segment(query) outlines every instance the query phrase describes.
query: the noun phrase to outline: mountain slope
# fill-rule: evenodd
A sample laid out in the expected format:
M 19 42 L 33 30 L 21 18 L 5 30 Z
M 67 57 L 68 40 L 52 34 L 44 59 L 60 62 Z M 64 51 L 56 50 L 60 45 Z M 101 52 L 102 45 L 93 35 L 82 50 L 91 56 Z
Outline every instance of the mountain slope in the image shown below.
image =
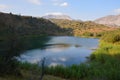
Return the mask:
M 62 14 L 48 14 L 50 15 L 46 15 L 41 18 L 50 19 L 61 19 L 68 20 L 72 20 L 72 18 L 70 16 Z
M 101 36 L 103 32 L 114 30 L 116 28 L 106 26 L 101 24 L 97 24 L 91 21 L 81 22 L 83 21 L 69 20 L 55 19 L 50 19 L 50 21 L 56 24 L 62 28 L 71 29 L 73 30 L 73 35 L 76 36 L 89 36 L 93 37 L 91 36 L 96 37 L 97 35 L 97 37 Z
M 0 13 L 0 37 L 2 36 L 6 36 L 7 34 L 7 36 L 11 34 L 12 36 L 12 34 L 23 35 L 70 35 L 69 31 L 70 32 L 72 32 L 72 30 L 68 29 L 70 30 L 60 28 L 59 26 L 48 20 L 42 18 L 38 18 L 30 16 L 27 16 L 15 15 L 11 13 L 10 14 L 4 13 Z
M 105 24 L 106 25 L 115 27 L 116 26 L 120 26 L 120 15 L 108 15 L 110 16 L 106 16 L 95 20 L 94 22 L 101 24 Z

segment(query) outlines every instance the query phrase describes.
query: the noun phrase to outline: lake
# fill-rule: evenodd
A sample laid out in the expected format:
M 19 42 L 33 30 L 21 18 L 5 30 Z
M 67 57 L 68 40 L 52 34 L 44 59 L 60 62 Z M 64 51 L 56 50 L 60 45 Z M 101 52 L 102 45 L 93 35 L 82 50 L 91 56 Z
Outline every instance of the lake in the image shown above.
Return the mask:
M 79 64 L 83 62 L 86 62 L 87 60 L 86 56 L 87 57 L 91 56 L 89 55 L 93 52 L 92 48 L 93 49 L 97 48 L 99 41 L 98 43 L 98 39 L 90 38 L 84 38 L 68 36 L 52 36 L 50 37 L 44 38 L 48 40 L 44 41 L 46 40 L 40 38 L 34 39 L 33 37 L 32 41 L 27 40 L 29 41 L 29 45 L 30 45 L 32 46 L 30 48 L 23 51 L 18 59 L 19 60 L 23 62 L 36 63 L 40 61 L 45 57 L 45 64 L 48 66 L 54 66 L 58 65 L 69 66 L 73 64 Z M 45 46 L 40 46 L 40 45 L 44 45 Z M 34 45 L 31 45 L 32 43 Z M 43 44 L 40 43 L 42 42 Z

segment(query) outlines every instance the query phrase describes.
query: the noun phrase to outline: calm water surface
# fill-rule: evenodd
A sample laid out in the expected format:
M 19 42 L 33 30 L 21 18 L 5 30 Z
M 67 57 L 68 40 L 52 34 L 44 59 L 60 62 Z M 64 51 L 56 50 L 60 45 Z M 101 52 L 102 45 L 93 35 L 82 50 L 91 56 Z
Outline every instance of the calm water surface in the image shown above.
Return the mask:
M 59 37 L 49 37 L 49 40 L 44 43 L 44 48 L 38 47 L 32 49 L 32 48 L 28 50 L 26 50 L 23 52 L 22 53 L 18 59 L 21 61 L 25 62 L 26 61 L 32 63 L 36 63 L 42 59 L 44 57 L 46 58 L 45 63 L 48 66 L 53 66 L 60 65 L 69 66 L 73 64 L 81 64 L 79 63 L 84 62 L 88 59 L 85 57 L 89 57 L 92 52 L 93 52 L 92 49 L 97 48 L 98 44 L 98 39 L 88 38 L 83 38 L 73 37 L 65 36 L 61 36 Z M 37 47 L 39 44 L 39 42 L 43 42 L 41 41 L 45 39 L 37 39 L 37 41 L 33 40 L 32 44 L 34 44 L 35 43 Z

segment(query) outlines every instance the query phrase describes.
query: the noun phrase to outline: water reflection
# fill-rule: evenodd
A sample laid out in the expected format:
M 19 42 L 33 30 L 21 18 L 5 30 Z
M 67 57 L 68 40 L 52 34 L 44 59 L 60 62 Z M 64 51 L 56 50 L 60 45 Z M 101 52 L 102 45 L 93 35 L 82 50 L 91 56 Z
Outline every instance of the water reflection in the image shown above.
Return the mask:
M 39 48 L 28 50 L 24 51 L 20 57 L 18 58 L 19 60 L 24 62 L 26 61 L 31 63 L 35 63 L 39 61 L 44 57 L 46 58 L 46 65 L 48 66 L 52 66 L 61 65 L 68 66 L 74 64 L 81 64 L 79 63 L 84 62 L 88 59 L 85 58 L 88 57 L 91 53 L 92 52 L 91 48 L 96 48 L 98 44 L 98 39 L 88 38 L 83 38 L 71 37 L 65 36 L 63 37 L 50 37 L 50 40 L 49 41 L 45 43 L 45 47 L 43 49 Z M 34 43 L 33 41 L 32 43 Z
M 50 39 L 47 37 L 25 37 L 23 38 L 22 36 L 22 38 L 17 35 L 12 35 L 10 36 L 9 36 L 2 40 L 0 40 L 0 75 L 7 74 L 19 74 L 19 67 L 17 63 L 16 57 L 20 57 L 18 56 L 22 54 L 21 53 L 27 50 L 35 49 L 38 48 L 43 49 L 45 47 L 45 43 Z M 37 61 L 40 59 L 36 60 L 38 59 L 35 60 Z
M 63 51 L 70 47 L 72 45 L 66 44 L 51 44 L 48 46 L 46 46 L 45 50 L 48 51 L 53 52 L 54 53 Z

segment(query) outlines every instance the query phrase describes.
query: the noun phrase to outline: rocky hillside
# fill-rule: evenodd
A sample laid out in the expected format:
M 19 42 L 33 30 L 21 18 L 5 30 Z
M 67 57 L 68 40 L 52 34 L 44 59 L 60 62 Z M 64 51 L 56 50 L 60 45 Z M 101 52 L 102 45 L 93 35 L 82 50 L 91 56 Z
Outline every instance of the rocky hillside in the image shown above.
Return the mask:
M 41 18 L 50 19 L 61 19 L 68 20 L 72 20 L 72 18 L 70 16 L 62 14 L 48 14 L 50 15 L 46 15 Z
M 106 16 L 95 20 L 96 23 L 103 24 L 110 26 L 117 27 L 119 26 L 120 28 L 120 15 L 108 15 L 110 16 Z
M 56 24 L 62 28 L 71 29 L 73 30 L 73 35 L 76 36 L 89 36 L 93 37 L 91 36 L 96 37 L 100 37 L 102 34 L 103 33 L 107 31 L 110 31 L 115 29 L 116 28 L 106 26 L 104 25 L 95 23 L 91 21 L 81 22 L 83 21 L 70 20 L 56 19 L 51 19 L 50 21 Z

